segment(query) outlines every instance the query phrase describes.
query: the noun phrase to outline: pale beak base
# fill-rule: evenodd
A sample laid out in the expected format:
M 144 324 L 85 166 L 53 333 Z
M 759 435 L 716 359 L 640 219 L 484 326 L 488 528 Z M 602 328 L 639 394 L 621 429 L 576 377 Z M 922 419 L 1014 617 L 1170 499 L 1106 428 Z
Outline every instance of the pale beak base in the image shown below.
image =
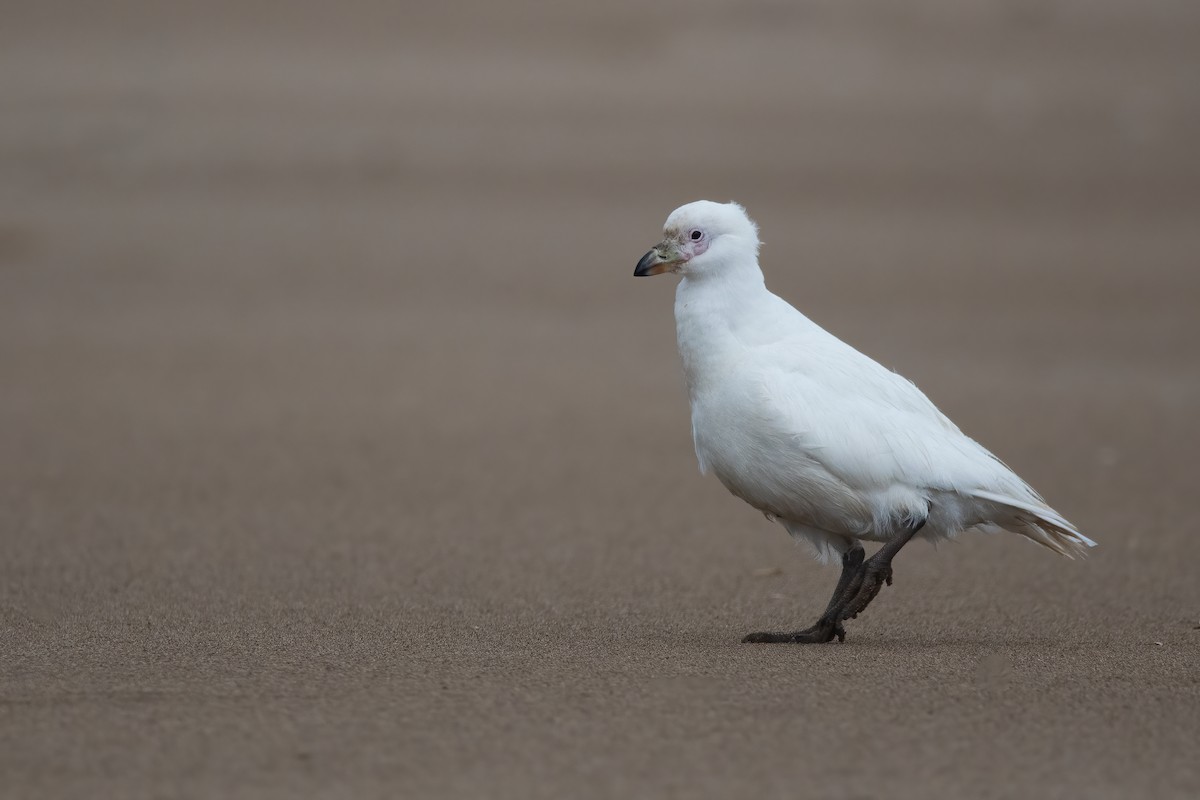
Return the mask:
M 644 255 L 635 267 L 634 276 L 640 277 L 657 275 L 669 272 L 677 272 L 684 259 L 674 244 L 669 242 L 662 242 Z

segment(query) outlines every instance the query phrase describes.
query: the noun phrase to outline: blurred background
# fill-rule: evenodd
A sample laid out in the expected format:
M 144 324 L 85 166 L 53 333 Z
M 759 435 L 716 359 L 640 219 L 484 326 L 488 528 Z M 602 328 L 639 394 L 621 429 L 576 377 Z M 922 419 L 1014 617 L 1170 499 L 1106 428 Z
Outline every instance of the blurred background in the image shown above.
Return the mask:
M 1058 794 L 1196 796 L 1200 595 L 1196 566 L 1200 371 L 1200 5 L 1182 0 L 911 0 L 907 2 L 397 2 L 42 2 L 0 6 L 0 790 L 15 796 L 292 796 L 311 794 L 552 797 L 642 794 L 873 797 Z M 935 551 L 921 544 L 897 558 L 897 580 L 839 647 L 762 649 L 737 644 L 746 631 L 809 624 L 837 576 L 695 469 L 671 313 L 673 279 L 633 280 L 632 269 L 676 206 L 700 198 L 741 201 L 761 225 L 768 285 L 832 332 L 915 381 L 966 431 L 1006 460 L 1102 546 L 1086 564 L 1067 563 L 1016 540 L 976 538 Z

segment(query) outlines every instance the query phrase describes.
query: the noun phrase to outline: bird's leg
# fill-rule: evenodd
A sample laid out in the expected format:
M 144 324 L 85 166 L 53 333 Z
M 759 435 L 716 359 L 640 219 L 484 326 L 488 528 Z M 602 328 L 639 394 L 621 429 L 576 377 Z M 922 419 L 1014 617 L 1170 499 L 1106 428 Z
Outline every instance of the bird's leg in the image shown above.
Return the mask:
M 854 597 L 862 583 L 862 569 L 865 553 L 861 544 L 855 541 L 850 549 L 842 557 L 843 569 L 826 610 L 813 626 L 805 630 L 792 632 L 758 632 L 747 635 L 742 641 L 749 643 L 826 643 L 836 637 L 840 641 L 844 641 L 845 633 L 841 623 L 841 609 L 850 598 Z
M 891 560 L 915 535 L 924 525 L 926 520 L 922 518 L 911 522 L 897 537 L 888 541 L 862 565 L 861 576 L 856 589 L 846 592 L 842 607 L 836 616 L 840 620 L 856 618 L 866 608 L 879 592 L 884 584 L 892 585 L 892 573 Z
M 856 594 L 862 580 L 862 573 L 861 569 L 864 562 L 865 554 L 864 548 L 860 542 L 854 540 L 851 549 L 842 555 L 843 566 L 841 574 L 825 611 L 820 619 L 824 620 L 828 618 L 837 622 L 837 610 Z

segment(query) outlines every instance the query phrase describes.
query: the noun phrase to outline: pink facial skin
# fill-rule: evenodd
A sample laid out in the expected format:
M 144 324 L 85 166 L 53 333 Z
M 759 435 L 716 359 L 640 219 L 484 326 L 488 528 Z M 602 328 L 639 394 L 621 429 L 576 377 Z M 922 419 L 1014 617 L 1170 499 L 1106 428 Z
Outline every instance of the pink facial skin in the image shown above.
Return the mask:
M 701 238 L 697 240 L 691 240 L 691 230 L 684 237 L 680 250 L 684 256 L 685 260 L 689 260 L 706 252 L 709 246 L 709 237 L 702 232 Z

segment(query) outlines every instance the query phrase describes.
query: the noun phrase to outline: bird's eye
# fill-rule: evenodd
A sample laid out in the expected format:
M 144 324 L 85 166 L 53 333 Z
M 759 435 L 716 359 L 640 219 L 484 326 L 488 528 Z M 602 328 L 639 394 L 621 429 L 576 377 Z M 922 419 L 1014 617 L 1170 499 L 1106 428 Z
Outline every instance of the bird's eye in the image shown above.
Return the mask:
M 696 241 L 702 238 L 703 232 L 697 229 L 690 232 L 689 237 L 692 241 Z

